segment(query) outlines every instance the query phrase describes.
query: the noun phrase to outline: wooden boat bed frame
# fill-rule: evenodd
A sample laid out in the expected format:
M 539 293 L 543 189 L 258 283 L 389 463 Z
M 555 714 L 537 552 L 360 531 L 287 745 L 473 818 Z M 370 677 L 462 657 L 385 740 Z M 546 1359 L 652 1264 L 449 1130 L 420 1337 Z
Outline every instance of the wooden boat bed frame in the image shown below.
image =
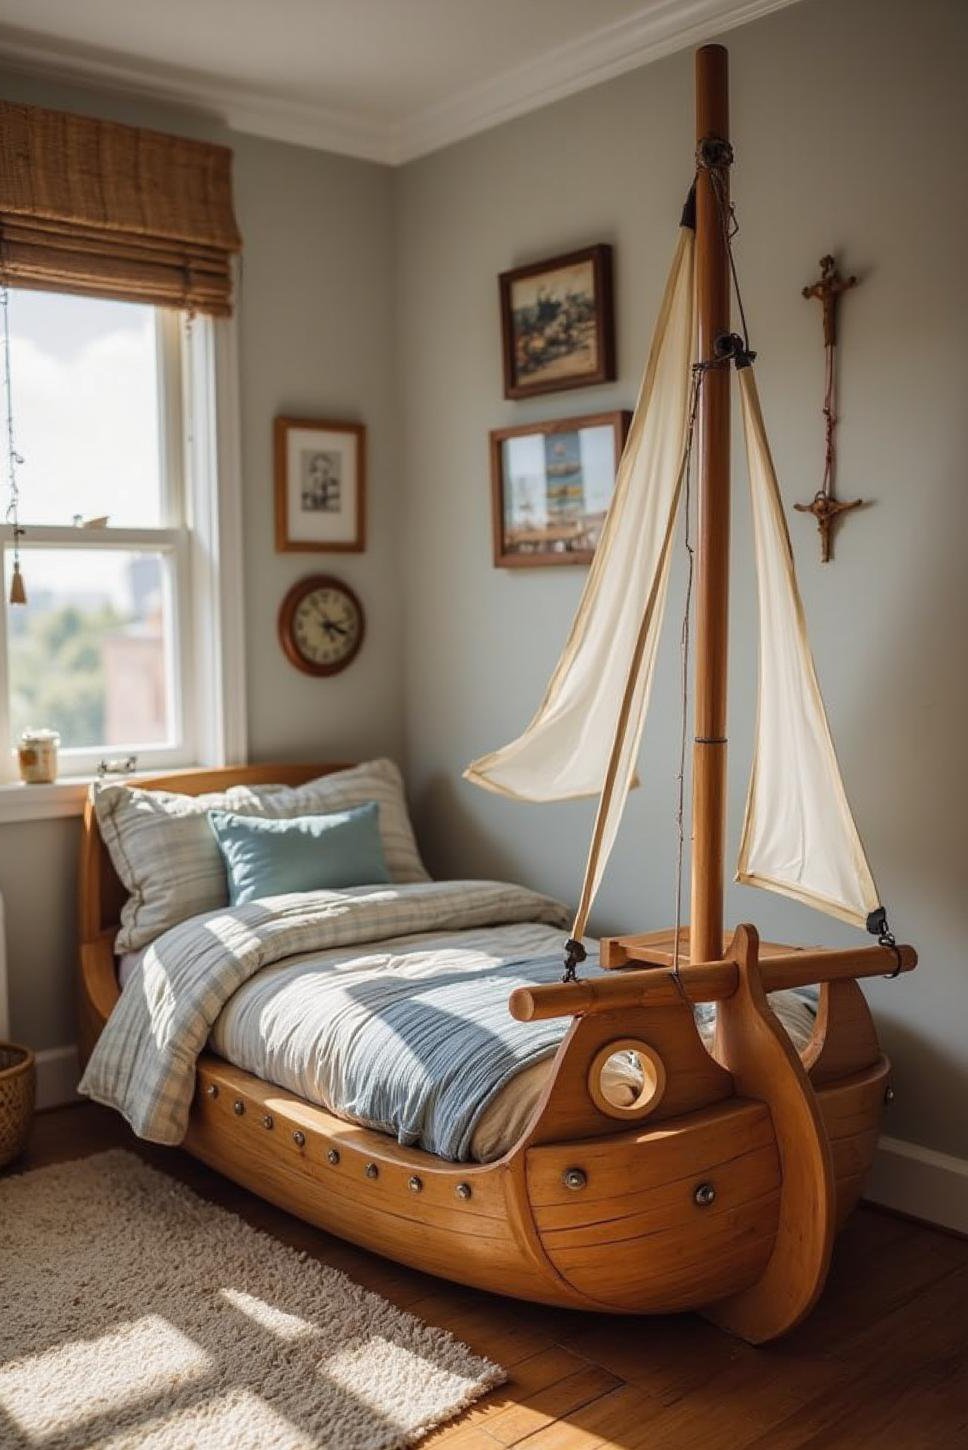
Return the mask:
M 201 1056 L 185 1149 L 228 1177 L 314 1225 L 421 1270 L 502 1294 L 573 1308 L 624 1313 L 697 1309 L 754 1343 L 781 1335 L 809 1312 L 824 1283 L 835 1233 L 856 1202 L 871 1164 L 890 1073 L 856 977 L 913 968 L 917 956 L 908 948 L 825 952 L 760 945 L 753 927 L 738 927 L 722 960 L 672 970 L 669 933 L 606 939 L 601 959 L 615 977 L 517 991 L 509 1004 L 518 1019 L 572 1015 L 547 1087 L 524 1137 L 497 1163 L 456 1165 L 357 1127 L 206 1052 Z M 85 1061 L 120 994 L 113 946 L 124 896 L 88 803 L 84 818 L 80 866 L 80 1039 Z M 138 780 L 138 786 L 196 795 L 238 784 L 299 784 L 341 765 L 238 766 Z M 766 1003 L 766 990 L 822 982 L 817 1027 L 801 1056 Z M 628 1109 L 611 1105 L 601 1092 L 601 1067 L 613 1051 L 637 1047 L 648 1078 L 640 1100 Z M 715 1059 L 699 1037 L 691 1004 L 719 1003 Z

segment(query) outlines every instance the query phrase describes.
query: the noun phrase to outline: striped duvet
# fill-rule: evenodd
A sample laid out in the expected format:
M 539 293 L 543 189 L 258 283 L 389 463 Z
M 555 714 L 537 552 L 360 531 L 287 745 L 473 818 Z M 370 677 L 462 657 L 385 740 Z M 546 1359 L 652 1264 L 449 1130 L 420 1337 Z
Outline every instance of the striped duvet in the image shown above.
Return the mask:
M 89 1063 L 81 1091 L 122 1111 L 141 1137 L 176 1144 L 184 1134 L 194 1089 L 195 1060 L 206 1044 L 244 1069 L 344 1116 L 452 1160 L 491 1161 L 514 1145 L 532 1116 L 569 1020 L 517 1024 L 506 1010 L 514 986 L 559 979 L 565 910 L 556 903 L 518 886 L 484 882 L 446 882 L 288 896 L 206 914 L 168 932 L 132 963 L 125 988 Z M 802 1043 L 813 1021 L 808 1007 L 791 993 L 775 994 L 772 1003 L 794 1040 Z M 638 1084 L 633 1061 L 614 1059 L 615 1086 L 633 1096 Z
M 559 903 L 520 886 L 494 882 L 450 881 L 323 891 L 266 899 L 197 916 L 170 929 L 149 946 L 132 974 L 93 1051 L 80 1085 L 80 1092 L 121 1112 L 139 1136 L 159 1143 L 176 1144 L 184 1137 L 194 1091 L 195 1065 L 221 1010 L 243 983 L 267 966 L 296 954 L 365 942 L 377 943 L 417 932 L 455 931 L 520 922 L 541 922 L 565 929 L 568 913 Z M 537 1056 L 547 1053 L 548 1044 L 542 1041 Z

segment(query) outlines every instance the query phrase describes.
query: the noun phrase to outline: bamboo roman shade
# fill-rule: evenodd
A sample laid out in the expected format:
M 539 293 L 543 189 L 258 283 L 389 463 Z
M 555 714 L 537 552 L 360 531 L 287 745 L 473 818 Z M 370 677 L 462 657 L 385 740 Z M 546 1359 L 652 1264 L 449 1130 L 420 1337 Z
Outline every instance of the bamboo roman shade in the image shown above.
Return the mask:
M 232 204 L 231 151 L 224 147 L 72 114 L 0 101 L 0 277 L 10 285 L 110 297 L 221 315 L 231 313 L 231 256 L 242 246 Z

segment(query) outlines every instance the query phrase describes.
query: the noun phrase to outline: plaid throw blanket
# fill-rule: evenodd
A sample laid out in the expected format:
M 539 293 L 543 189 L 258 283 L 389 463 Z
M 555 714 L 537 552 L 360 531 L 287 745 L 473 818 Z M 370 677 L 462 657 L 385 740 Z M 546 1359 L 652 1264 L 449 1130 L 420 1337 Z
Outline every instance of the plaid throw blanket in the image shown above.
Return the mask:
M 80 1085 L 80 1092 L 121 1112 L 139 1136 L 159 1143 L 178 1144 L 185 1134 L 195 1085 L 195 1065 L 220 1011 L 239 986 L 263 968 L 292 955 L 421 932 L 454 931 L 524 922 L 541 922 L 565 929 L 570 919 L 561 904 L 520 886 L 496 882 L 448 881 L 283 896 L 196 916 L 164 933 L 148 949 L 121 996 L 93 1052 Z M 510 1032 L 517 1028 L 506 1009 L 507 995 L 516 982 L 503 973 L 488 997 L 490 1030 L 499 1016 Z M 515 1038 L 515 1070 L 553 1049 L 555 1039 L 525 1043 Z M 450 1121 L 448 1131 L 466 1137 L 467 1127 Z M 559 1036 L 562 1024 L 533 1024 Z M 379 1019 L 380 1005 L 373 1001 L 374 1018 Z M 460 984 L 455 984 L 455 1001 L 459 1000 Z

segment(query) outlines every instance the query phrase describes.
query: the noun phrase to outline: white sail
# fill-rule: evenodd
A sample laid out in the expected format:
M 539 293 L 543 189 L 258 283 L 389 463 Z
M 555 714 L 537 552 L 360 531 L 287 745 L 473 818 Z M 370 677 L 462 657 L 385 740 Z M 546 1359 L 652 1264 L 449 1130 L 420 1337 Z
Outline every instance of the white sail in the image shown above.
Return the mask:
M 588 865 L 578 925 L 579 935 L 612 846 L 632 780 L 650 692 L 668 581 L 670 551 L 679 496 L 689 408 L 694 328 L 694 233 L 682 226 L 634 417 L 617 476 L 613 499 L 572 628 L 541 705 L 525 732 L 510 744 L 471 763 L 464 775 L 476 784 L 520 800 L 548 801 L 602 793 Z
M 753 515 L 759 610 L 759 693 L 754 755 L 737 871 L 738 881 L 784 894 L 861 928 L 879 903 L 876 888 L 846 797 L 810 649 L 789 536 L 751 366 L 739 370 Z

